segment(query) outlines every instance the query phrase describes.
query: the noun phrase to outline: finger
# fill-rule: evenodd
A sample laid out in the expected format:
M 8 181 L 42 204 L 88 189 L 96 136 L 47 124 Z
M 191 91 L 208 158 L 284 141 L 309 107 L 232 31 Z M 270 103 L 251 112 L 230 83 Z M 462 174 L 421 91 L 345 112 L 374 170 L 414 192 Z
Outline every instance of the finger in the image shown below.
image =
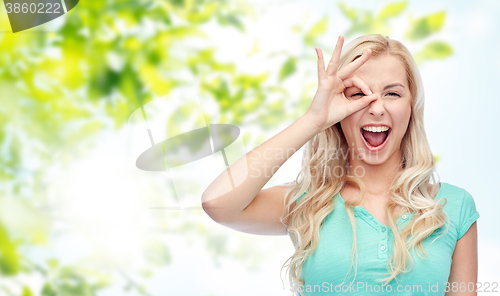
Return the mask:
M 371 54 L 371 49 L 367 49 L 362 55 L 362 56 L 352 62 L 345 67 L 340 70 L 337 74 L 339 78 L 343 80 L 349 76 L 360 67 L 370 58 Z
M 332 54 L 327 70 L 327 74 L 331 76 L 336 74 L 337 72 L 338 67 L 341 53 L 344 40 L 344 36 L 340 35 L 337 41 L 336 47 L 335 48 Z
M 343 81 L 343 83 L 346 88 L 351 87 L 358 87 L 367 96 L 372 94 L 372 92 L 369 87 L 362 79 L 357 76 L 354 75 L 350 77 Z
M 372 95 L 366 96 L 358 100 L 353 100 L 348 103 L 347 108 L 349 115 L 362 109 L 366 107 L 372 102 L 377 100 L 378 99 L 377 95 L 373 94 Z
M 323 56 L 322 52 L 319 47 L 317 47 L 315 48 L 318 59 L 317 64 L 318 62 L 318 82 L 327 78 L 327 74 L 326 74 Z

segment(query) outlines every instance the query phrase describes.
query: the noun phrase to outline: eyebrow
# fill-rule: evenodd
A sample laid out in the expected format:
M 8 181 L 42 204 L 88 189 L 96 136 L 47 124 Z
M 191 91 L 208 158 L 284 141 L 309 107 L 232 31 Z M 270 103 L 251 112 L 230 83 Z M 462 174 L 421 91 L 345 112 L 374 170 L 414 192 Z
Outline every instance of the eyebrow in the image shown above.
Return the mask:
M 400 83 L 392 83 L 394 84 L 390 84 L 384 87 L 383 91 L 392 87 L 394 87 L 398 86 L 404 88 L 404 85 Z M 347 89 L 353 88 L 354 89 L 360 90 L 359 88 L 355 86 L 352 86 L 348 88 Z
M 389 88 L 399 86 L 404 88 L 404 85 L 400 83 L 392 83 L 394 84 L 390 84 L 384 87 L 384 91 L 385 90 Z

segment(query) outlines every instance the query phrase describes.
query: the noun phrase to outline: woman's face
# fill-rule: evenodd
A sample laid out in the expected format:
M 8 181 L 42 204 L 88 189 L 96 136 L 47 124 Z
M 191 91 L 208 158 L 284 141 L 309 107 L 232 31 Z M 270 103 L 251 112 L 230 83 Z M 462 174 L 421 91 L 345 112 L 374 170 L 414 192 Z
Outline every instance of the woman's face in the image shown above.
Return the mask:
M 390 161 L 398 164 L 400 160 L 400 150 L 402 139 L 407 130 L 411 113 L 411 95 L 405 70 L 402 62 L 392 55 L 384 55 L 375 58 L 371 58 L 357 70 L 353 73 L 366 83 L 372 92 L 378 96 L 377 100 L 373 101 L 366 107 L 343 119 L 340 123 L 350 150 L 351 163 L 361 161 L 371 165 L 378 165 Z M 358 87 L 348 87 L 344 92 L 347 99 L 352 100 L 360 99 L 364 95 Z M 364 131 L 361 127 L 378 126 L 389 126 L 388 132 Z M 375 147 L 369 145 L 374 143 Z

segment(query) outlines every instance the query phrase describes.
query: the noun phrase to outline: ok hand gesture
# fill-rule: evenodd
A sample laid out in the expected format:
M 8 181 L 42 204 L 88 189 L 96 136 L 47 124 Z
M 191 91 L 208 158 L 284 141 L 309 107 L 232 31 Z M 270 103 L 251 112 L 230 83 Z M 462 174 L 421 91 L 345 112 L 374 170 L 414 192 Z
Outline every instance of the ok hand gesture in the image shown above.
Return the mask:
M 330 61 L 326 70 L 324 68 L 324 64 L 323 55 L 320 49 L 316 48 L 318 59 L 318 89 L 310 106 L 305 115 L 310 119 L 311 123 L 322 131 L 342 120 L 353 113 L 369 105 L 369 103 L 377 99 L 376 95 L 372 93 L 367 84 L 353 73 L 367 61 L 371 55 L 371 50 L 367 48 L 363 55 L 346 66 L 339 71 L 337 71 L 341 54 L 342 45 L 344 40 L 343 36 L 339 36 L 338 40 Z M 348 100 L 344 94 L 345 89 L 352 86 L 358 87 L 366 96 L 356 100 Z

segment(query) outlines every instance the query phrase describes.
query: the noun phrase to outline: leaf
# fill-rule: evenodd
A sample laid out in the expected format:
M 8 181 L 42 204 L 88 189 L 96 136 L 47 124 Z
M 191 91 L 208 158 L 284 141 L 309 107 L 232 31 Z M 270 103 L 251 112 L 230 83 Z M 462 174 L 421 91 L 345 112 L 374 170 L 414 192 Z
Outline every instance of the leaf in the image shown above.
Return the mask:
M 353 35 L 357 33 L 361 33 L 362 35 L 371 34 L 377 34 L 386 35 L 390 33 L 389 28 L 384 22 L 384 20 L 374 16 L 374 14 L 369 10 L 356 10 L 349 8 L 343 3 L 339 3 L 339 7 L 342 13 L 351 20 L 351 27 L 344 33 L 344 37 L 348 37 Z
M 100 97 L 110 95 L 114 87 L 119 81 L 120 77 L 119 73 L 114 71 L 106 66 L 102 67 L 96 66 L 95 72 L 93 73 L 92 78 L 89 82 L 89 93 L 91 98 L 100 99 Z
M 57 259 L 53 258 L 46 260 L 47 265 L 51 268 L 53 269 L 57 269 L 55 268 L 59 267 L 59 261 Z
M 218 15 L 217 18 L 218 23 L 223 26 L 232 26 L 238 29 L 239 31 L 244 32 L 245 32 L 245 28 L 242 22 L 237 16 L 233 15 Z
M 382 20 L 386 20 L 389 18 L 395 17 L 401 14 L 407 6 L 408 2 L 406 1 L 402 1 L 400 2 L 390 3 L 382 9 L 378 16 L 378 18 Z
M 200 37 L 206 37 L 206 35 L 204 31 L 198 28 L 198 26 L 193 25 L 191 26 L 183 26 L 173 27 L 165 31 L 158 35 L 159 36 L 167 38 L 167 41 L 170 42 L 174 39 L 183 39 L 183 38 L 199 36 Z
M 325 32 L 326 32 L 327 27 L 328 23 L 328 19 L 326 15 L 312 27 L 304 36 L 304 40 L 307 46 L 308 45 L 313 45 L 315 41 L 315 39 Z
M 199 24 L 205 23 L 206 22 L 211 18 L 213 17 L 216 11 L 219 7 L 219 4 L 215 2 L 208 2 L 207 4 L 203 6 L 202 11 L 190 11 L 186 16 L 186 20 L 187 20 L 192 23 Z
M 295 58 L 294 57 L 290 57 L 282 66 L 280 70 L 279 77 L 279 81 L 282 81 L 289 76 L 293 74 L 296 70 L 296 64 L 297 62 Z
M 11 240 L 6 230 L 2 224 L 0 224 L 0 273 L 7 275 L 14 275 L 18 273 L 20 268 L 20 259 L 17 250 L 16 246 Z
M 34 295 L 30 288 L 25 286 L 24 285 L 22 292 L 22 294 L 20 295 L 25 296 L 32 296 Z
M 174 6 L 181 7 L 185 6 L 185 4 L 184 0 L 171 0 L 171 2 Z
M 413 27 L 409 29 L 406 33 L 406 38 L 410 40 L 415 41 L 425 38 L 434 33 L 439 31 L 442 27 L 444 23 L 446 14 L 445 10 L 440 12 L 434 13 L 413 21 L 412 22 Z
M 234 78 L 234 83 L 241 86 L 242 88 L 247 89 L 253 89 L 257 90 L 261 88 L 262 84 L 266 81 L 269 75 L 269 74 L 265 72 L 260 74 L 255 75 L 241 74 L 237 76 L 239 77 Z
M 138 76 L 136 71 L 129 66 L 127 66 L 118 74 L 120 74 L 117 85 L 117 88 L 120 92 L 127 100 L 132 102 L 135 101 L 140 101 L 141 96 L 141 92 L 143 85 Z
M 357 23 L 357 13 L 355 9 L 349 8 L 343 2 L 339 2 L 338 5 L 343 15 L 345 16 L 354 23 Z
M 56 296 L 58 295 L 53 286 L 49 283 L 45 283 L 43 287 L 42 288 L 41 295 L 44 296 Z
M 422 50 L 415 54 L 415 58 L 416 62 L 421 62 L 425 60 L 438 59 L 444 59 L 450 56 L 453 52 L 452 47 L 448 43 L 440 41 L 429 42 Z

